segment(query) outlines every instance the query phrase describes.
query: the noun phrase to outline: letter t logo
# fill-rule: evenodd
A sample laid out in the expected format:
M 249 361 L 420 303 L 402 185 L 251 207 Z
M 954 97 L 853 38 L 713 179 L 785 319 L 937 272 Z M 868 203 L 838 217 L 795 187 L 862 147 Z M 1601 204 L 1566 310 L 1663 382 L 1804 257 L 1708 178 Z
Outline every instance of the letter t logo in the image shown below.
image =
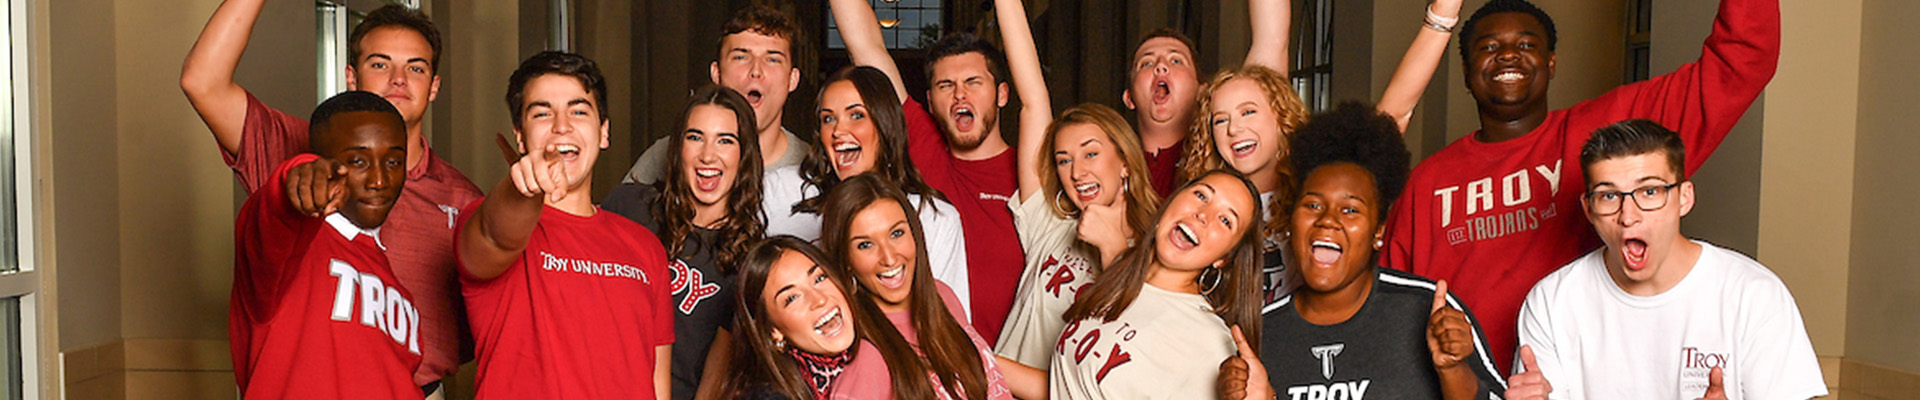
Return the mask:
M 1344 343 L 1336 343 L 1332 344 L 1311 347 L 1310 350 L 1317 359 L 1321 360 L 1322 366 L 1323 377 L 1330 380 L 1333 372 L 1333 365 L 1334 357 L 1340 354 L 1344 347 Z

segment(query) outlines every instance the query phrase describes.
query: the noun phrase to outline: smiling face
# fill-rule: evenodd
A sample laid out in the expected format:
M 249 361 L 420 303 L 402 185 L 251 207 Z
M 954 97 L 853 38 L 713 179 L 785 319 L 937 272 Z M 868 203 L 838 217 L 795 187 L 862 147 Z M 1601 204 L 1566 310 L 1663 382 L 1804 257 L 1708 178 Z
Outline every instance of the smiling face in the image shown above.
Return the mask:
M 1144 42 L 1135 52 L 1131 69 L 1131 82 L 1124 99 L 1128 108 L 1138 110 L 1142 125 L 1155 124 L 1183 125 L 1188 122 L 1196 104 L 1199 82 L 1190 49 L 1180 40 L 1170 37 L 1155 37 Z
M 853 82 L 846 80 L 841 80 L 828 85 L 821 94 L 820 107 L 817 111 L 820 123 L 820 137 L 822 148 L 826 149 L 837 177 L 844 179 L 873 170 L 883 145 L 879 141 L 878 129 Z
M 1266 94 L 1253 79 L 1229 79 L 1212 92 L 1208 120 L 1216 148 L 1221 157 L 1236 170 L 1250 176 L 1259 176 L 1278 169 L 1282 160 L 1281 153 L 1285 151 L 1278 114 L 1271 106 Z
M 1299 269 L 1306 282 L 1302 289 L 1318 293 L 1329 293 L 1357 287 L 1351 284 L 1360 280 L 1373 266 L 1374 245 L 1383 239 L 1383 231 L 1379 229 L 1384 210 L 1388 205 L 1383 201 L 1374 177 L 1364 167 L 1348 162 L 1337 162 L 1316 168 L 1308 176 L 1299 201 L 1291 215 L 1289 247 L 1294 255 L 1305 255 L 1303 268 Z
M 686 182 L 690 182 L 695 201 L 704 209 L 725 204 L 729 193 L 740 176 L 740 165 L 742 150 L 742 132 L 738 132 L 739 121 L 733 111 L 719 105 L 708 104 L 694 107 L 689 113 L 686 129 L 682 134 L 681 163 Z
M 765 35 L 752 29 L 725 36 L 722 41 L 720 58 L 710 66 L 710 77 L 715 83 L 735 90 L 744 96 L 755 111 L 758 126 L 771 131 L 778 131 L 788 97 L 798 86 L 801 71 L 792 64 L 792 53 L 789 39 Z
M 853 314 L 841 289 L 826 273 L 825 268 L 799 252 L 786 251 L 770 266 L 764 288 L 760 298 L 775 330 L 773 334 L 775 342 L 784 340 L 803 351 L 824 355 L 839 354 L 848 350 L 855 341 Z
M 362 111 L 333 114 L 320 134 L 316 152 L 345 167 L 345 199 L 339 212 L 355 225 L 365 229 L 377 228 L 383 224 L 402 189 L 406 171 L 406 130 L 392 114 Z
M 1529 13 L 1507 12 L 1485 16 L 1464 39 L 1470 43 L 1465 72 L 1466 84 L 1483 114 L 1491 114 L 1513 119 L 1536 112 L 1545 113 L 1547 104 L 1547 90 L 1556 68 L 1554 53 L 1550 49 L 1544 26 Z
M 1651 191 L 1679 181 L 1663 152 L 1656 152 L 1602 160 L 1587 169 L 1589 179 L 1588 196 L 1582 203 L 1587 217 L 1605 244 L 1605 263 L 1616 280 L 1623 278 L 1622 286 L 1655 282 L 1667 287 L 1685 276 L 1687 268 L 1672 265 L 1678 258 L 1675 249 L 1688 241 L 1680 232 L 1680 219 L 1691 211 L 1694 199 L 1692 182 L 1683 182 L 1659 195 L 1665 203 L 1660 209 L 1649 211 L 1642 210 L 1641 202 L 1650 201 Z M 1608 193 L 1633 192 L 1633 199 L 1614 195 L 1620 203 L 1618 212 L 1608 215 L 1598 215 L 1593 207 L 1594 193 Z
M 986 56 L 976 52 L 971 52 L 946 57 L 932 63 L 932 84 L 928 94 L 929 110 L 941 126 L 950 145 L 957 150 L 972 150 L 983 144 L 998 125 L 998 113 L 1007 100 L 1008 87 L 1005 83 L 996 84 Z
M 1175 194 L 1155 226 L 1156 244 L 1155 251 L 1161 265 L 1173 270 L 1192 271 L 1223 262 L 1223 258 L 1239 243 L 1242 236 L 1259 224 L 1254 214 L 1256 205 L 1254 196 L 1243 183 L 1227 174 L 1210 174 Z
M 918 254 L 918 246 L 906 214 L 900 204 L 890 199 L 879 199 L 857 212 L 849 224 L 846 254 L 850 269 L 861 286 L 871 292 L 873 298 L 883 311 L 893 312 L 905 309 L 911 292 Z
M 1130 176 L 1120 152 L 1107 133 L 1096 124 L 1083 123 L 1069 125 L 1059 129 L 1053 142 L 1054 165 L 1063 189 L 1077 208 L 1084 209 L 1090 205 L 1112 206 L 1114 199 L 1124 195 L 1125 181 Z
M 597 99 L 574 77 L 558 74 L 545 74 L 529 80 L 524 89 L 524 103 L 517 119 L 521 122 L 515 131 L 528 152 L 543 151 L 550 145 L 557 147 L 568 178 L 569 192 L 576 193 L 590 181 L 592 167 L 600 150 L 610 146 L 608 128 L 598 110 Z
M 413 30 L 396 26 L 372 29 L 359 42 L 361 58 L 352 62 L 347 71 L 347 84 L 349 89 L 373 92 L 389 100 L 398 110 L 408 126 L 419 124 L 428 105 L 437 94 L 439 79 L 432 64 L 433 50 L 425 37 Z

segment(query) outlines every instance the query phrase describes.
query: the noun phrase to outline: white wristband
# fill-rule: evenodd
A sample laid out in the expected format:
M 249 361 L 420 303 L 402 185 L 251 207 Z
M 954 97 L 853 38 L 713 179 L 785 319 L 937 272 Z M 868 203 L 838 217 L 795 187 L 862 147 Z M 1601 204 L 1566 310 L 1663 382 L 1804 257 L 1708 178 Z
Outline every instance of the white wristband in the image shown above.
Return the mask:
M 1459 20 L 1457 17 L 1448 18 L 1439 16 L 1432 11 L 1431 6 L 1426 9 L 1426 15 L 1427 21 L 1444 28 L 1449 31 L 1456 26 Z

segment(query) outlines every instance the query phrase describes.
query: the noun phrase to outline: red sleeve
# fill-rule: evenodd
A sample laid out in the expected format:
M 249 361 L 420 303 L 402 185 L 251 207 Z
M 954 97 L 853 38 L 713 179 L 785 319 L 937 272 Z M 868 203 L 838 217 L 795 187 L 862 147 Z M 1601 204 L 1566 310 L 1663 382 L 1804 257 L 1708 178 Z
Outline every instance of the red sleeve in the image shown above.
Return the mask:
M 236 255 L 234 275 L 235 306 L 246 310 L 248 317 L 256 321 L 269 317 L 277 305 L 283 282 L 281 272 L 289 267 L 290 257 L 307 225 L 320 220 L 296 213 L 283 190 L 264 190 L 249 198 L 243 206 L 237 219 L 235 239 Z M 318 156 L 310 154 L 298 154 L 272 170 L 271 175 L 263 176 L 265 187 L 275 188 L 283 186 L 286 174 L 294 166 L 317 160 Z
M 672 286 L 668 281 L 650 285 L 654 297 L 652 319 L 654 331 L 652 335 L 656 340 L 655 346 L 665 345 L 673 343 L 675 338 L 674 321 L 674 303 Z M 664 248 L 657 237 L 636 222 L 628 224 L 638 230 L 638 238 L 645 260 L 647 273 L 657 277 L 672 277 L 667 267 L 669 261 Z
M 910 157 L 924 180 L 928 182 L 947 182 L 952 169 L 949 147 L 932 116 L 928 113 L 923 105 L 909 97 L 904 100 L 903 111 L 907 125 Z
M 274 167 L 283 161 L 308 150 L 308 122 L 300 118 L 269 107 L 247 92 L 247 112 L 243 126 L 240 146 L 237 154 L 221 149 L 222 158 L 233 171 L 248 193 L 252 193 L 264 185 Z
M 1386 232 L 1385 246 L 1377 252 L 1380 265 L 1398 270 L 1417 274 L 1421 271 L 1414 271 L 1411 246 L 1415 241 L 1414 234 L 1418 229 L 1414 228 L 1413 207 L 1413 197 L 1405 194 L 1415 192 L 1412 190 L 1403 190 L 1402 194 L 1392 207 L 1389 218 L 1385 226 Z M 1410 181 L 1406 188 L 1411 189 L 1418 187 Z
M 1589 115 L 1602 117 L 1597 126 L 1632 118 L 1650 119 L 1681 134 L 1687 149 L 1687 170 L 1691 175 L 1717 147 L 1770 81 L 1777 69 L 1781 45 L 1780 14 L 1778 0 L 1723 0 L 1721 4 L 1710 35 L 1706 40 L 1700 58 L 1668 74 L 1616 89 L 1593 100 L 1575 106 L 1572 115 Z M 1570 145 L 1578 146 L 1585 141 L 1569 140 Z M 1583 137 L 1591 132 L 1572 132 Z

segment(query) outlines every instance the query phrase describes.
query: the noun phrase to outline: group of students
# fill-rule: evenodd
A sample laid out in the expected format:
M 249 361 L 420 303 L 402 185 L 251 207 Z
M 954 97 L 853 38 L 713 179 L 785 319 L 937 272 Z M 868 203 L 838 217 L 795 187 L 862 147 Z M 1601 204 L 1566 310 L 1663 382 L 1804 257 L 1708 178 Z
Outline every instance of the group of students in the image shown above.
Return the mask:
M 1792 296 L 1772 273 L 1744 255 L 1680 235 L 1678 222 L 1695 204 L 1688 179 L 1771 79 L 1780 49 L 1778 0 L 1724 0 L 1699 61 L 1560 111 L 1545 108 L 1557 37 L 1550 16 L 1523 0 L 1493 0 L 1461 22 L 1461 0 L 1436 0 L 1378 104 L 1351 102 L 1311 115 L 1285 77 L 1289 2 L 1249 0 L 1253 37 L 1246 62 L 1200 79 L 1193 41 L 1171 29 L 1151 32 L 1136 48 L 1123 101 L 1135 119 L 1093 102 L 1055 113 L 1024 6 L 1017 0 L 994 1 L 1004 51 L 972 33 L 949 34 L 928 50 L 926 106 L 909 96 L 868 0 L 828 0 L 854 66 L 828 75 L 814 99 L 813 132 L 787 132 L 783 110 L 800 86 L 798 23 L 772 7 L 751 6 L 726 23 L 708 85 L 694 89 L 674 125 L 597 204 L 592 198 L 592 166 L 611 141 L 605 79 L 588 57 L 550 50 L 526 59 L 509 79 L 506 100 L 516 138 L 499 140 L 511 172 L 485 193 L 428 149 L 419 129 L 426 105 L 437 96 L 440 36 L 423 14 L 395 5 L 376 10 L 352 31 L 348 91 L 322 102 L 306 121 L 266 106 L 231 80 L 264 0 L 226 0 L 189 53 L 181 85 L 250 195 L 238 218 L 230 334 L 239 389 L 246 398 L 412 398 L 444 396 L 440 381 L 467 359 L 478 360 L 477 395 L 484 398 L 862 399 L 1213 398 L 1231 399 L 1496 398 L 1809 398 L 1826 392 Z M 1413 167 L 1401 133 L 1456 31 L 1466 84 L 1480 109 L 1481 129 Z M 999 112 L 1016 95 L 1023 105 L 1012 144 L 1001 138 Z

